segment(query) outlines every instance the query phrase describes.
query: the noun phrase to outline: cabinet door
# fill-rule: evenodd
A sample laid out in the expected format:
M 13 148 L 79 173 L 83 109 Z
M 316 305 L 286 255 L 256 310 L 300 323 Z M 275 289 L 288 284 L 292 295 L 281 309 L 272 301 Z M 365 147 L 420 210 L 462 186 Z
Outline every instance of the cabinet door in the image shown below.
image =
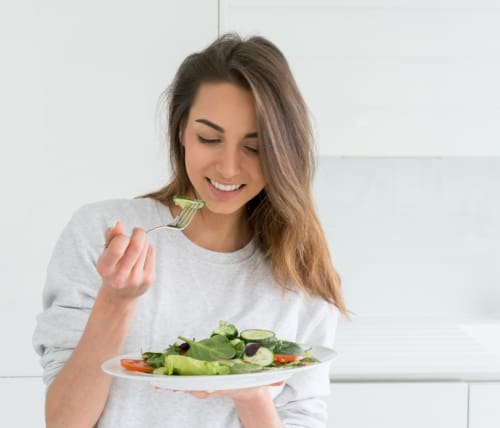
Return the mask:
M 500 383 L 474 383 L 470 385 L 469 414 L 469 428 L 496 428 L 500 427 Z
M 329 420 L 328 427 L 335 428 L 446 428 L 467 428 L 467 403 L 468 387 L 466 383 L 426 383 L 333 383 L 331 387 L 331 395 L 326 398 L 329 409 Z
M 40 377 L 15 377 L 11 378 L 0 378 L 0 399 L 2 403 L 0 415 L 0 427 L 20 427 L 41 428 L 45 427 L 44 416 L 45 386 Z

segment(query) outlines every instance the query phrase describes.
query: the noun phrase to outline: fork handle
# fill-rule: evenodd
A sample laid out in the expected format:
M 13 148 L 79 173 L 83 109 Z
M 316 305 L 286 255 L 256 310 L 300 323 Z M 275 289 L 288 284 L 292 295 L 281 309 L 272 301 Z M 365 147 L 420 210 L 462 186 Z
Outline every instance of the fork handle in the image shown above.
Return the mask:
M 164 228 L 168 228 L 169 226 L 165 224 L 166 225 L 162 225 L 154 227 L 145 231 L 146 235 L 147 234 L 153 231 Z

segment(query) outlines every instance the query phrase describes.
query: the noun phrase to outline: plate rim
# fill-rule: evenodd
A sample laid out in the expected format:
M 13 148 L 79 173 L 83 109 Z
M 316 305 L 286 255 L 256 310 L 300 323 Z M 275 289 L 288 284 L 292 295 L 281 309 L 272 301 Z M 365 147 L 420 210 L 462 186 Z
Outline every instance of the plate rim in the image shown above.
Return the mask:
M 287 379 L 296 373 L 302 372 L 309 369 L 323 366 L 327 364 L 331 364 L 338 356 L 338 352 L 331 348 L 320 346 L 302 345 L 308 349 L 310 348 L 314 356 L 314 349 L 323 352 L 327 352 L 327 358 L 317 363 L 309 365 L 271 370 L 267 370 L 251 373 L 220 375 L 202 375 L 170 376 L 128 371 L 122 368 L 120 364 L 120 359 L 129 358 L 139 359 L 141 355 L 140 352 L 129 353 L 118 355 L 107 360 L 101 364 L 101 370 L 115 378 L 117 378 L 140 381 L 148 381 L 154 385 L 167 387 L 180 390 L 216 390 L 233 389 L 238 388 L 237 383 L 246 384 L 241 388 L 264 385 L 268 383 L 272 383 Z M 209 387 L 205 386 L 196 387 L 190 383 L 213 384 Z M 270 378 L 272 381 L 265 380 Z

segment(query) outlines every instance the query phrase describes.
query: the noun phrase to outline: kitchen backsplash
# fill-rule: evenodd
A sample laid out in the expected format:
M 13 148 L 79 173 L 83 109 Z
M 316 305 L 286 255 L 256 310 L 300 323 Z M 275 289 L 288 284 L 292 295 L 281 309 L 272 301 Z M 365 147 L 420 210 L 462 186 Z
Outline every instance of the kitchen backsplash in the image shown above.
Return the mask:
M 342 278 L 348 306 L 357 315 L 389 315 L 476 318 L 500 317 L 500 158 L 354 158 L 320 157 L 314 185 L 319 214 L 328 239 L 334 263 Z

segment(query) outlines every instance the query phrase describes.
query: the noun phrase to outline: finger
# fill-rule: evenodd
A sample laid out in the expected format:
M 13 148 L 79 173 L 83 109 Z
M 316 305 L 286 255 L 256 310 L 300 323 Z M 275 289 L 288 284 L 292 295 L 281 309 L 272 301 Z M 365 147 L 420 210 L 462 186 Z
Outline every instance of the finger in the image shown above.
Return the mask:
M 144 267 L 145 261 L 147 257 L 149 249 L 149 245 L 146 241 L 145 244 L 140 255 L 132 269 L 129 276 L 130 283 L 137 285 L 141 285 L 146 281 L 144 281 L 146 276 L 144 273 Z
M 106 230 L 105 235 L 105 247 L 107 248 L 109 245 L 112 239 L 116 236 L 124 233 L 124 227 L 123 223 L 119 220 L 117 220 L 114 225 Z
M 112 240 L 109 245 L 100 257 L 97 263 L 97 270 L 100 275 L 104 278 L 109 278 L 115 273 L 116 267 L 126 250 L 129 244 L 129 238 L 124 235 L 116 235 Z
M 129 244 L 123 256 L 117 265 L 117 270 L 115 280 L 116 285 L 119 287 L 125 285 L 131 271 L 141 254 L 146 242 L 146 236 L 145 231 L 141 228 L 134 228 Z
M 156 253 L 154 247 L 149 244 L 146 258 L 144 264 L 144 269 L 143 267 L 145 283 L 146 282 L 150 284 L 154 282 L 156 277 Z
M 209 393 L 206 391 L 186 391 L 186 392 L 195 397 L 201 399 L 205 399 L 209 397 Z
M 271 384 L 268 386 L 281 386 L 285 384 L 285 381 L 283 380 L 281 381 L 279 381 Z
M 176 390 L 172 389 L 164 388 L 158 386 L 154 386 L 153 389 L 156 391 L 168 391 L 177 394 L 181 394 L 185 392 L 186 391 L 180 390 Z

